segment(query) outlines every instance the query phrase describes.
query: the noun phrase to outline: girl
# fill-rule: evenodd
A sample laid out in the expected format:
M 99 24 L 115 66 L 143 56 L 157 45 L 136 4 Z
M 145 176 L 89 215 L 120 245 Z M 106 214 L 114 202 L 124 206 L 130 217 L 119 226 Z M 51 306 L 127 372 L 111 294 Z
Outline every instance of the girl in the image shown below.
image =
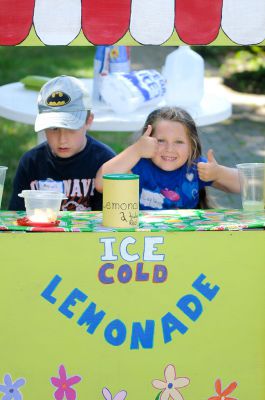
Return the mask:
M 102 178 L 103 174 L 132 172 L 140 176 L 140 209 L 158 210 L 180 208 L 180 209 L 205 208 L 209 207 L 206 195 L 205 186 L 211 186 L 224 191 L 240 193 L 240 185 L 237 170 L 219 165 L 215 159 L 212 150 L 208 150 L 207 159 L 201 157 L 201 147 L 195 123 L 189 114 L 181 108 L 173 107 L 164 107 L 150 113 L 143 128 L 142 135 L 137 142 L 130 146 L 121 153 L 105 163 L 97 173 L 96 182 L 96 189 L 102 193 Z

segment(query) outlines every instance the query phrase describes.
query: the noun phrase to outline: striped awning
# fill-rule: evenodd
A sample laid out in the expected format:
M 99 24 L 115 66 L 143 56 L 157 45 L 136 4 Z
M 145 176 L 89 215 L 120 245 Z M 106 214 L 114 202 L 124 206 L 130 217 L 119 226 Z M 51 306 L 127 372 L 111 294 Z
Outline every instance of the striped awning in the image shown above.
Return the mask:
M 28 36 L 32 28 L 41 42 L 47 45 L 68 45 L 80 35 L 87 40 L 87 44 L 102 45 L 107 45 L 116 43 L 126 35 L 137 43 L 147 45 L 160 45 L 166 43 L 175 33 L 176 43 L 169 42 L 177 45 L 183 42 L 192 45 L 206 45 L 212 43 L 219 36 L 218 44 L 226 44 L 221 42 L 229 39 L 236 44 L 244 45 L 259 44 L 265 40 L 265 0 L 105 0 L 0 0 L 0 45 L 16 45 L 22 43 Z

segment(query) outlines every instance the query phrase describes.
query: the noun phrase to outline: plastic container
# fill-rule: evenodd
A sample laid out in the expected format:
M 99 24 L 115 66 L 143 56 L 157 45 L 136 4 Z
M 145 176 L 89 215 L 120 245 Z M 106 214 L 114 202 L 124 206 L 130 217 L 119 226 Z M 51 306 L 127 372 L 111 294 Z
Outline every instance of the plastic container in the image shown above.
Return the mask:
M 52 222 L 56 221 L 60 208 L 62 199 L 68 199 L 63 193 L 52 191 L 30 190 L 24 190 L 17 196 L 24 198 L 25 206 L 26 210 L 26 214 L 29 220 L 33 222 L 44 222 L 42 223 Z
M 1 204 L 3 191 L 4 185 L 5 180 L 6 172 L 8 168 L 4 166 L 0 166 L 0 210 L 1 208 Z
M 131 113 L 139 107 L 157 105 L 162 99 L 166 90 L 166 84 L 165 80 L 161 74 L 155 70 L 142 70 L 138 71 L 133 71 L 129 73 L 115 73 L 107 75 L 102 79 L 101 94 L 104 101 L 118 114 Z
M 138 226 L 139 210 L 139 176 L 134 174 L 107 174 L 103 176 L 103 225 L 108 227 L 121 228 L 134 228 Z
M 131 68 L 130 67 L 130 47 L 128 46 L 122 46 L 112 45 L 114 46 L 110 46 L 109 55 L 109 71 L 110 73 L 119 72 L 129 73 Z
M 127 73 L 130 72 L 130 52 L 128 46 L 120 46 L 115 45 L 111 46 L 97 46 L 94 61 L 94 70 L 93 89 L 92 98 L 94 102 L 101 101 L 101 97 L 100 92 L 102 82 L 102 78 L 110 73 L 117 72 L 123 72 Z
M 97 46 L 95 55 L 94 60 L 94 72 L 93 85 L 92 98 L 93 102 L 97 102 L 100 101 L 100 93 L 101 77 L 109 73 L 109 47 L 111 46 Z
M 169 54 L 166 58 L 165 64 L 162 70 L 162 73 L 166 80 L 166 93 L 165 95 L 166 103 L 171 106 L 190 107 L 198 106 L 204 94 L 204 61 L 202 57 L 191 49 L 189 46 L 180 46 L 178 49 Z
M 246 163 L 242 164 L 237 164 L 237 168 L 239 172 L 239 177 L 240 181 L 241 191 L 242 206 L 244 210 L 249 211 L 257 211 L 264 210 L 265 190 L 265 163 Z

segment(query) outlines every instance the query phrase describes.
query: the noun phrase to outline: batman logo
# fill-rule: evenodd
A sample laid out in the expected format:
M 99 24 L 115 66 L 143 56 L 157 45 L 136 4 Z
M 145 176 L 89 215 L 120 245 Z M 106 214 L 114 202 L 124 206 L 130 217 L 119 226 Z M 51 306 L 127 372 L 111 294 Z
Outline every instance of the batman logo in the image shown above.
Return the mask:
M 59 91 L 55 91 L 47 98 L 46 103 L 48 106 L 53 107 L 58 107 L 63 106 L 69 103 L 71 100 L 70 96 L 63 92 Z

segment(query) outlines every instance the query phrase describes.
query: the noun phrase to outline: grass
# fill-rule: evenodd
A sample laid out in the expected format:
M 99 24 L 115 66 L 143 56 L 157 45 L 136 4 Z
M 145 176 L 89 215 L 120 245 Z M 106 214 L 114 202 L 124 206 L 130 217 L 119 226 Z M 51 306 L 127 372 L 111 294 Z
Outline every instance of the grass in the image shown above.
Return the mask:
M 53 77 L 64 74 L 84 78 L 91 78 L 93 75 L 93 63 L 95 47 L 72 47 L 64 46 L 46 47 L 0 47 L 0 85 L 18 81 L 28 75 L 40 75 L 49 77 Z M 37 137 L 32 126 L 13 122 L 0 117 L 0 165 L 4 165 L 8 167 L 2 202 L 2 209 L 6 209 L 11 194 L 13 178 L 20 158 L 24 152 L 36 145 L 37 141 Z M 122 132 L 91 132 L 92 136 L 106 143 L 113 148 L 116 152 L 120 152 L 128 144 L 129 134 Z
M 93 69 L 94 47 L 85 47 L 52 46 L 48 47 L 0 47 L 0 72 L 1 70 L 0 81 L 0 85 L 19 80 L 27 75 L 31 75 L 35 74 L 40 75 L 44 75 L 50 77 L 65 74 L 73 75 L 77 77 L 93 77 Z

